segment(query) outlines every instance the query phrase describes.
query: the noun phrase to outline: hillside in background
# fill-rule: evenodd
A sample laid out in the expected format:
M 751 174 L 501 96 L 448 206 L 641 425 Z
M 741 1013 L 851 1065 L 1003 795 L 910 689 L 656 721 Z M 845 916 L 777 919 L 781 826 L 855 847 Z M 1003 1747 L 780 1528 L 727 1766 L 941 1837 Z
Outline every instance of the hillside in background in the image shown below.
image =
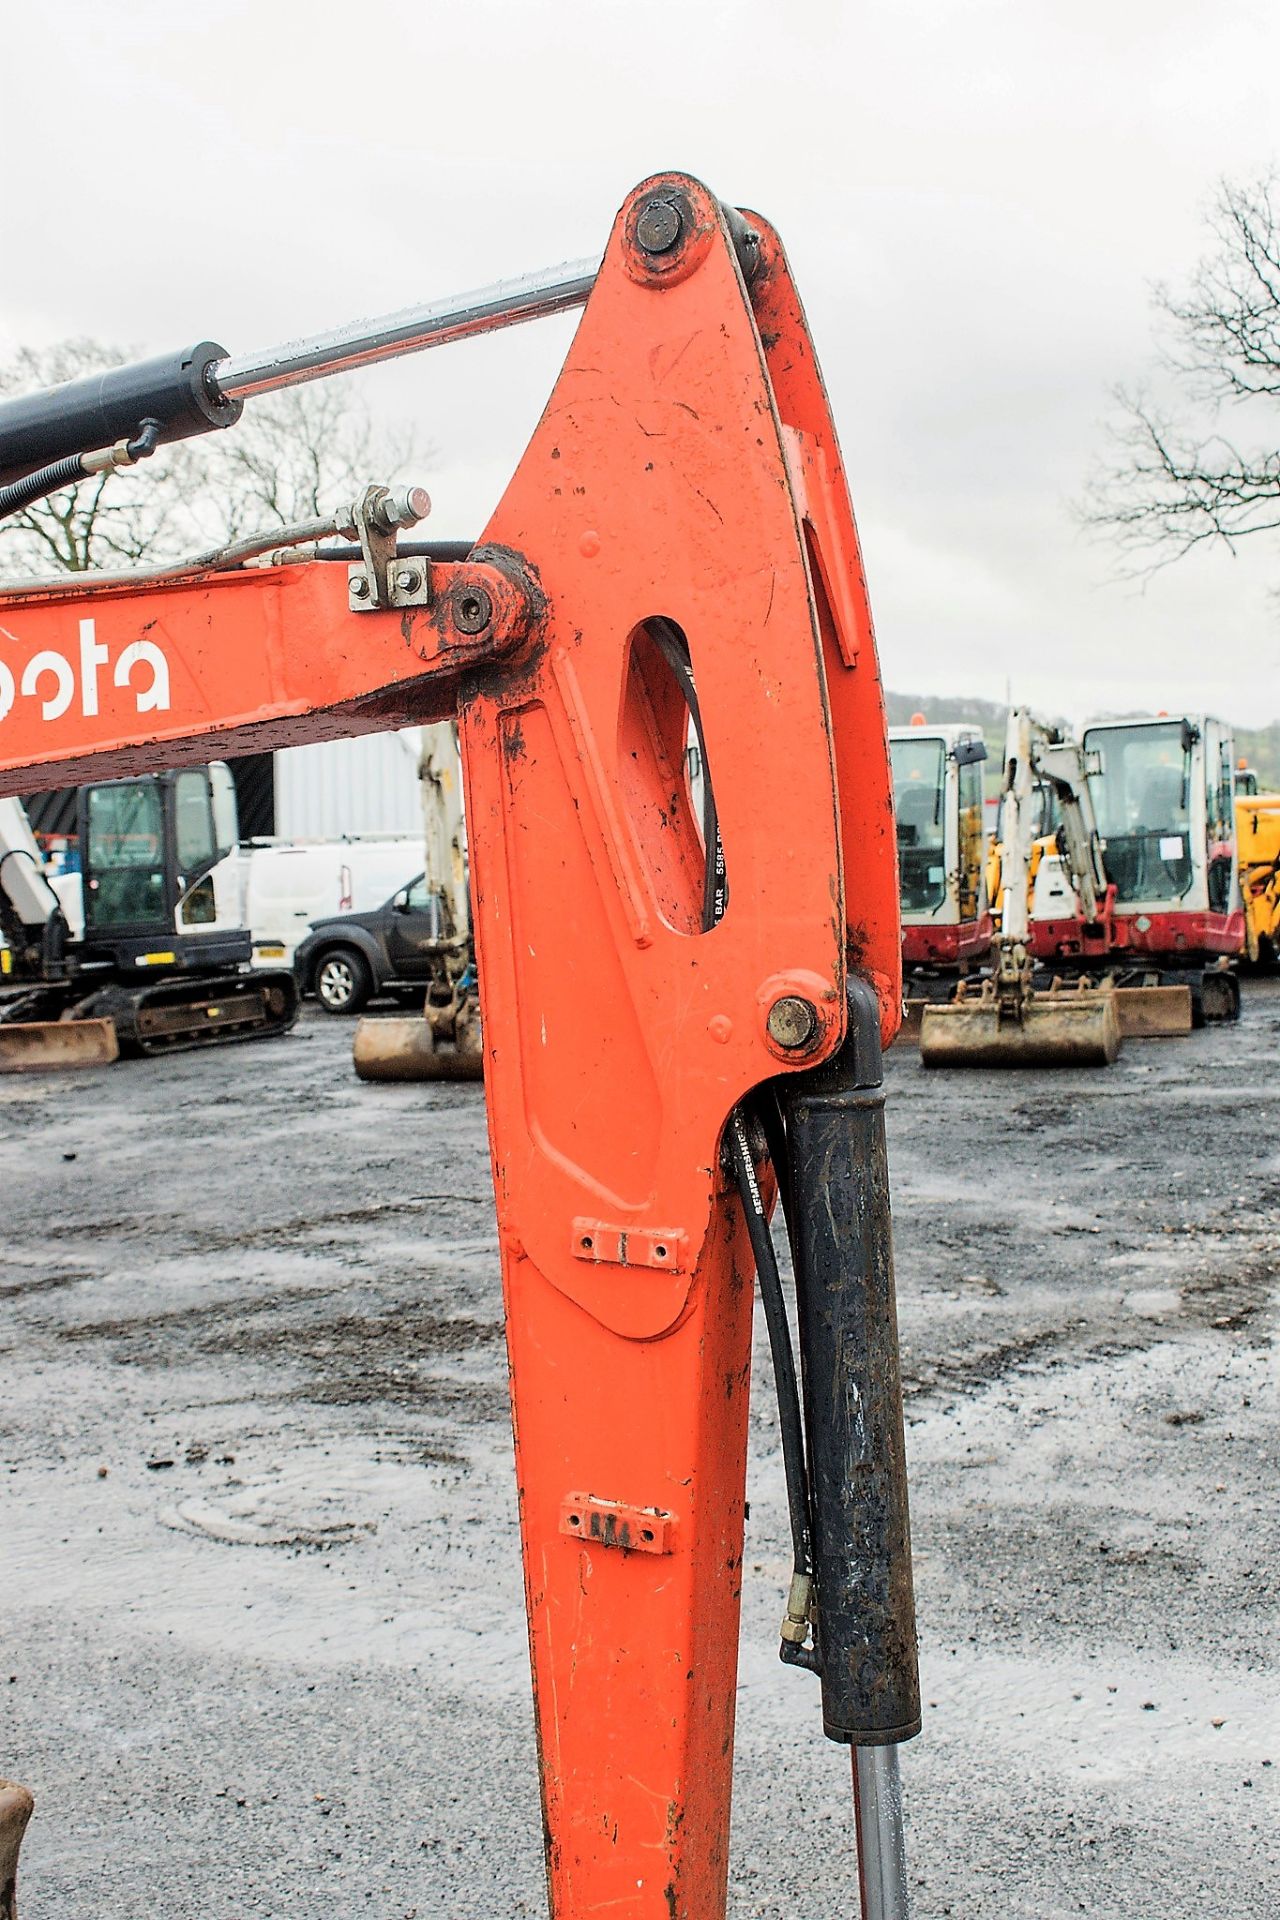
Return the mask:
M 1244 758 L 1258 773 L 1260 787 L 1269 790 L 1280 790 L 1280 721 L 1274 721 L 1264 728 L 1252 729 L 1235 726 L 1234 730 L 1237 758 Z
M 906 726 L 914 713 L 922 712 L 930 723 L 966 722 L 980 725 L 988 748 L 989 766 L 999 767 L 1003 754 L 1006 708 L 1003 702 L 972 698 L 885 692 L 885 702 L 890 726 Z M 1280 790 L 1280 719 L 1258 729 L 1234 725 L 1237 759 L 1242 758 L 1258 772 L 1260 786 L 1269 790 Z M 1061 724 L 1059 716 L 1039 716 L 1051 722 Z M 1124 715 L 1107 715 L 1118 719 Z

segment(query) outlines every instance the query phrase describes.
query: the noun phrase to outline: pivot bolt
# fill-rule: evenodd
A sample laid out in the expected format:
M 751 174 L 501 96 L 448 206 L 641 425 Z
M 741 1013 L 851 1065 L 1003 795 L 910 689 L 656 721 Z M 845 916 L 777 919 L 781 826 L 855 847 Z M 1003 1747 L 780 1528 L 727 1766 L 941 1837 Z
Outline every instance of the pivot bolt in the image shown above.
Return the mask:
M 489 595 L 482 587 L 465 587 L 457 593 L 454 599 L 454 621 L 461 632 L 472 635 L 481 633 L 490 625 L 492 618 L 492 605 Z
M 681 235 L 683 223 L 679 208 L 668 200 L 655 199 L 646 203 L 639 212 L 636 227 L 636 241 L 646 253 L 653 255 L 669 252 L 676 244 Z
M 775 1044 L 789 1051 L 797 1051 L 809 1046 L 817 1034 L 819 1023 L 817 1011 L 811 1002 L 798 996 L 783 996 L 772 1005 L 767 1018 L 768 1033 Z

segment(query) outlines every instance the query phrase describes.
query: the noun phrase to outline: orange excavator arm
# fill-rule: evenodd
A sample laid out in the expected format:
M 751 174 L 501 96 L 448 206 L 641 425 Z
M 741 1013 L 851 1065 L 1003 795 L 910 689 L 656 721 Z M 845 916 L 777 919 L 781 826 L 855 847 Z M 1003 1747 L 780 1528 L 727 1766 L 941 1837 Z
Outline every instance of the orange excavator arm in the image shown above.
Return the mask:
M 317 561 L 87 586 L 83 580 L 0 595 L 0 793 L 458 716 L 464 764 L 491 1146 L 502 1260 L 551 1908 L 556 1919 L 713 1920 L 724 1913 L 741 1566 L 753 1268 L 759 1266 L 780 1373 L 796 1563 L 783 1631 L 783 1658 L 821 1673 L 825 1730 L 856 1751 L 864 1911 L 905 1913 L 891 1754 L 919 1725 L 878 1053 L 897 1029 L 901 989 L 895 841 L 880 684 L 856 534 L 822 379 L 781 245 L 763 220 L 726 211 L 698 182 L 673 174 L 641 185 L 620 212 L 562 373 L 504 499 L 465 560 L 395 559 L 394 506 L 375 490 L 355 516 L 364 550 L 350 570 Z M 766 1220 L 780 1189 L 796 1264 L 806 1435 L 788 1420 L 799 1404 Z

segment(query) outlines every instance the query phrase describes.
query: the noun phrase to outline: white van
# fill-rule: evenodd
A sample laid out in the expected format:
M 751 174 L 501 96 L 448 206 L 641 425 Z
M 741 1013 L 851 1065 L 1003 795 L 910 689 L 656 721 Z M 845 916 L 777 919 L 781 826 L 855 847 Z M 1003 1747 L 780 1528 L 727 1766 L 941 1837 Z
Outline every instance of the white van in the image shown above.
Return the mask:
M 254 965 L 275 967 L 291 964 L 297 944 L 305 937 L 311 921 L 348 912 L 365 912 L 378 906 L 422 871 L 424 856 L 422 836 L 367 836 L 339 840 L 277 844 L 252 842 L 244 851 L 248 858 L 245 885 L 245 919 L 252 932 Z

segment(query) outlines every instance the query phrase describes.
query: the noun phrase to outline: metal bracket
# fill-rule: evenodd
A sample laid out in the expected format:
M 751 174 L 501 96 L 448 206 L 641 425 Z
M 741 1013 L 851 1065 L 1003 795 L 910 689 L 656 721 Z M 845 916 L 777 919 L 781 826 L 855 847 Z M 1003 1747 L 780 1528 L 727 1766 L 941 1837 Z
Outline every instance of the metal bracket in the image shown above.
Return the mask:
M 397 559 L 396 530 L 418 524 L 430 510 L 430 499 L 424 488 L 410 487 L 396 493 L 383 486 L 368 485 L 351 509 L 349 530 L 359 542 L 362 560 L 348 568 L 349 605 L 352 611 L 382 611 L 411 607 L 429 607 L 432 602 L 431 563 L 424 557 Z
M 571 1222 L 570 1248 L 575 1258 L 592 1262 L 634 1267 L 644 1266 L 678 1273 L 686 1270 L 688 1237 L 682 1229 L 668 1230 L 624 1227 L 581 1216 Z
M 672 1551 L 671 1537 L 672 1515 L 660 1509 L 637 1507 L 592 1496 L 570 1494 L 561 1503 L 560 1530 L 562 1535 L 602 1546 L 664 1556 Z

